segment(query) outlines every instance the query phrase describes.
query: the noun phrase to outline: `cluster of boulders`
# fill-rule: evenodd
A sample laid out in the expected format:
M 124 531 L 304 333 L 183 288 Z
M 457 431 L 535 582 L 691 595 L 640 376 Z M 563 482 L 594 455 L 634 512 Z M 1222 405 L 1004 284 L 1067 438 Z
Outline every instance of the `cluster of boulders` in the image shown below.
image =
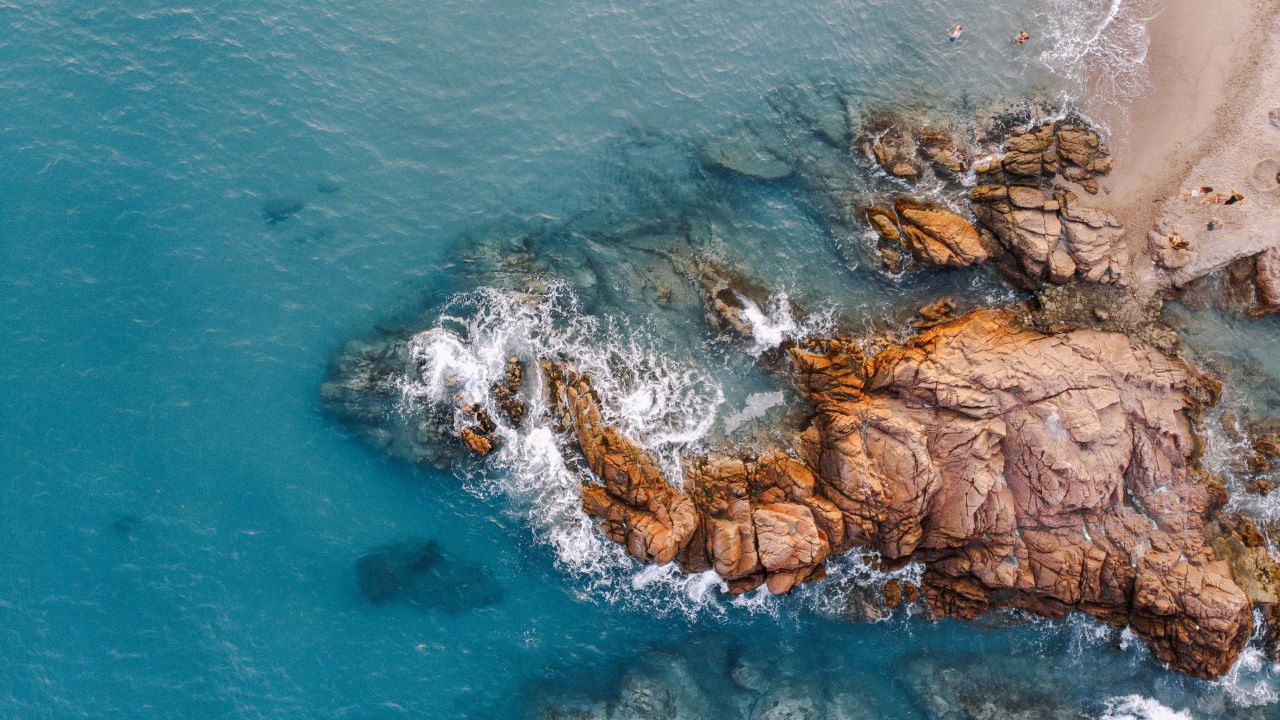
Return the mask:
M 499 413 L 514 428 L 519 428 L 528 409 L 520 396 L 524 374 L 523 364 L 517 355 L 511 355 L 507 359 L 502 379 L 491 386 L 490 395 Z M 498 441 L 496 434 L 497 425 L 483 404 L 476 402 L 467 404 L 462 396 L 455 396 L 455 405 L 459 406 L 463 417 L 467 419 L 457 434 L 466 447 L 476 454 L 484 456 L 494 449 Z
M 866 216 L 881 238 L 879 248 L 885 267 L 900 270 L 908 259 L 927 266 L 963 267 L 984 263 L 998 251 L 991 242 L 984 242 L 984 238 L 968 220 L 943 208 L 903 197 L 896 200 L 892 209 L 873 207 L 867 209 Z
M 1098 133 L 1080 122 L 1070 121 L 1044 122 L 1026 132 L 1010 135 L 1004 142 L 1002 157 L 974 168 L 981 175 L 993 177 L 1001 174 L 1010 181 L 1060 176 L 1079 185 L 1088 193 L 1098 192 L 1097 176 L 1109 173 L 1113 165 L 1112 158 L 1100 141 Z
M 1077 123 L 1048 122 L 1006 139 L 1003 154 L 984 157 L 972 166 L 981 184 L 971 189 L 968 197 L 979 226 L 951 208 L 902 196 L 895 199 L 892 209 L 873 205 L 864 212 L 880 239 L 878 246 L 886 269 L 897 273 L 912 263 L 927 267 L 965 267 L 997 259 L 1020 284 L 1035 287 L 1044 282 L 1063 284 L 1078 278 L 1097 283 L 1122 283 L 1130 258 L 1123 230 L 1113 215 L 1081 204 L 1074 191 L 1042 187 L 1043 181 L 1060 175 L 1090 192 L 1097 192 L 1096 176 L 1110 171 L 1111 158 L 1101 149 L 1097 133 Z M 869 145 L 872 156 L 890 174 L 912 180 L 919 174 L 908 135 L 893 126 L 877 135 Z M 933 132 L 919 135 L 919 151 L 946 168 L 961 167 L 965 154 L 955 147 L 953 134 Z
M 904 342 L 858 342 L 844 337 L 810 341 L 789 350 L 801 386 L 818 412 L 792 450 L 686 458 L 680 490 L 664 477 L 654 456 L 602 421 L 589 380 L 558 367 L 552 390 L 598 483 L 583 486 L 583 505 L 605 533 L 638 558 L 657 563 L 677 562 L 688 571 L 715 569 L 736 593 L 764 584 L 776 593 L 823 575 L 823 559 L 854 547 L 877 551 L 887 563 L 924 562 L 923 597 L 935 614 L 971 618 L 997 606 L 1013 606 L 1056 618 L 1078 609 L 1117 625 L 1130 625 L 1165 662 L 1193 675 L 1212 678 L 1228 670 L 1252 631 L 1251 600 L 1232 574 L 1244 570 L 1215 555 L 1206 518 L 1226 499 L 1226 488 L 1198 467 L 1191 416 L 1217 392 L 1213 382 L 1180 363 L 1118 334 L 1083 330 L 1051 335 L 1020 327 L 1011 313 L 977 310 L 958 319 L 941 321 Z

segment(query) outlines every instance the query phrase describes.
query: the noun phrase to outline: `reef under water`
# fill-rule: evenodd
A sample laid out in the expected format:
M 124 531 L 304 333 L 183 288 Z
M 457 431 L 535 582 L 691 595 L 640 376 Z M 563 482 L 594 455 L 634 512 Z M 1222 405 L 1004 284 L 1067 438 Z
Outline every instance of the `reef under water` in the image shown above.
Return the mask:
M 1087 200 L 1112 163 L 1090 121 L 1047 103 L 1000 106 L 967 118 L 861 108 L 832 86 L 778 92 L 769 122 L 748 122 L 690 152 L 704 173 L 702 200 L 661 221 L 619 217 L 616 208 L 528 231 L 505 228 L 468 236 L 458 245 L 470 289 L 381 336 L 348 344 L 322 390 L 331 408 L 366 438 L 397 457 L 450 469 L 479 497 L 504 499 L 594 602 L 638 608 L 696 625 L 767 615 L 822 636 L 827 621 L 894 623 L 927 647 L 942 615 L 972 619 L 1002 606 L 1037 615 L 1001 615 L 1000 631 L 1074 646 L 1070 664 L 1086 653 L 1118 655 L 1104 684 L 1133 691 L 1102 699 L 1013 653 L 1002 671 L 916 658 L 891 672 L 927 717 L 1123 717 L 1168 711 L 1145 681 L 1170 682 L 1166 666 L 1231 687 L 1180 702 L 1238 717 L 1265 716 L 1270 699 L 1269 634 L 1277 573 L 1267 524 L 1232 500 L 1213 458 L 1222 383 L 1178 359 L 1183 343 L 1152 302 L 1128 289 L 1129 248 L 1117 220 Z M 657 646 L 609 685 L 543 705 L 547 717 L 704 717 L 730 696 L 742 717 L 878 717 L 872 700 L 831 681 L 735 667 L 740 649 L 723 637 L 705 672 L 696 651 Z M 733 217 L 752 210 L 730 187 L 784 188 L 812 231 L 805 254 L 775 247 L 767 228 Z
M 1274 315 L 1270 257 L 1254 256 L 1162 297 L 1138 297 L 1127 263 L 1145 252 L 1104 197 L 1120 125 L 1103 126 L 1092 107 L 1125 105 L 1145 87 L 1147 2 L 1077 0 L 778 3 L 749 0 L 517 3 L 486 0 L 211 3 L 0 3 L 0 99 L 10 111 L 0 125 L 0 466 L 6 549 L 0 556 L 0 716 L 19 718 L 940 718 L 1273 718 L 1280 706 L 1271 568 L 1280 509 Z M 946 330 L 993 313 L 1030 355 L 977 346 Z M 1070 391 L 1016 363 L 1071 353 Z M 1043 508 L 994 463 L 1030 468 L 1043 456 Z M 1112 463 L 1073 485 L 1081 458 Z M 1206 578 L 1218 602 L 1186 607 Z M 931 372 L 932 350 L 945 350 L 951 373 Z M 1216 633 L 1189 633 L 1186 619 L 1203 618 Z M 1160 579 L 1138 598 L 1136 576 Z M 1183 259 L 1171 240 L 1159 257 Z

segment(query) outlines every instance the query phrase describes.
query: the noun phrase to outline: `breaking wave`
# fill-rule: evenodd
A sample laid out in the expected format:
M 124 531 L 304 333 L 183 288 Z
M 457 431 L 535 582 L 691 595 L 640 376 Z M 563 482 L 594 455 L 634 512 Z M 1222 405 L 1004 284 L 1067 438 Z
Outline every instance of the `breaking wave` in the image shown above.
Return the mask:
M 415 370 L 400 383 L 405 411 L 418 403 L 454 408 L 454 430 L 462 430 L 472 416 L 461 409 L 478 403 L 495 423 L 496 446 L 482 470 L 477 464 L 459 470 L 468 489 L 481 496 L 504 496 L 529 525 L 536 539 L 553 549 L 558 566 L 583 581 L 583 596 L 613 602 L 642 602 L 647 608 L 719 615 L 731 606 L 772 612 L 766 591 L 730 598 L 721 594 L 728 586 L 713 572 L 686 575 L 673 565 L 658 567 L 640 564 L 599 533 L 580 505 L 581 484 L 595 481 L 589 470 L 561 451 L 573 441 L 549 422 L 541 375 L 532 368 L 542 357 L 560 360 L 589 376 L 599 397 L 603 417 L 630 438 L 655 453 L 669 481 L 680 482 L 682 453 L 697 449 L 716 423 L 725 395 L 718 381 L 689 358 L 678 358 L 659 349 L 659 343 L 634 324 L 617 317 L 599 318 L 583 313 L 575 293 L 564 285 L 554 285 L 545 295 L 485 289 L 457 296 L 445 307 L 436 325 L 411 337 L 409 344 Z M 802 334 L 807 326 L 792 319 L 785 295 L 751 318 L 757 333 L 750 355 Z M 512 356 L 525 364 L 523 400 L 528 405 L 523 427 L 515 427 L 501 414 L 489 390 L 502 381 Z M 770 396 L 757 399 L 727 421 L 740 424 L 782 399 Z
M 1155 0 L 1052 0 L 1048 9 L 1040 18 L 1045 50 L 1037 57 L 1041 63 L 1076 87 L 1079 96 L 1088 98 L 1083 109 L 1095 115 L 1110 116 L 1108 111 L 1123 110 L 1129 103 L 1151 91 L 1151 84 L 1146 62 L 1149 40 L 1147 26 L 1158 10 Z M 1115 133 L 1120 128 L 1107 128 Z
M 1113 698 L 1106 702 L 1106 711 L 1098 720 L 1196 720 L 1190 714 L 1172 709 L 1154 699 L 1135 694 Z

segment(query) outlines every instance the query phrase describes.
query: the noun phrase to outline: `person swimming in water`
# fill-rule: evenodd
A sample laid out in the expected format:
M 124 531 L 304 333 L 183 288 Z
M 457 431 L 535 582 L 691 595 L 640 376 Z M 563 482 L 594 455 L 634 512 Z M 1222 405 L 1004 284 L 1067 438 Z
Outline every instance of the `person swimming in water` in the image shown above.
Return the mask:
M 1017 45 L 1021 45 L 1028 41 L 1030 37 L 1029 33 L 1024 29 L 1019 31 L 1019 32 L 1015 38 L 1015 42 Z
M 949 38 L 950 42 L 955 42 L 962 34 L 964 29 L 962 25 L 957 24 L 950 33 Z

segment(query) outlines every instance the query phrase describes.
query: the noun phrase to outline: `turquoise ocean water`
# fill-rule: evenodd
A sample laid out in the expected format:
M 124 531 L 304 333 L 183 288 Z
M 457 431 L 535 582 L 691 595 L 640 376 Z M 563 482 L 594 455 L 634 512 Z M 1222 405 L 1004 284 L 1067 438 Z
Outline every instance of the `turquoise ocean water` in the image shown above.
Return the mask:
M 898 617 L 874 624 L 839 621 L 857 567 L 800 596 L 734 605 L 656 580 L 619 561 L 596 573 L 555 540 L 543 510 L 499 472 L 471 480 L 385 456 L 324 409 L 319 389 L 346 341 L 401 322 L 432 324 L 446 298 L 475 288 L 466 262 L 478 236 L 538 230 L 553 249 L 589 249 L 594 235 L 631 223 L 706 217 L 745 268 L 843 323 L 875 323 L 911 303 L 903 294 L 957 289 L 1003 297 L 987 277 L 937 278 L 912 288 L 888 283 L 827 237 L 795 186 L 733 183 L 700 170 L 698 148 L 744 121 L 771 123 L 786 92 L 839 92 L 857 107 L 920 105 L 945 115 L 1024 96 L 1078 98 L 1078 75 L 1088 63 L 1112 63 L 1119 87 L 1138 83 L 1131 57 L 1096 50 L 1096 39 L 1135 29 L 1120 2 L 1079 3 L 1086 16 L 1068 23 L 1059 0 L 923 2 L 499 2 L 495 0 L 157 3 L 0 2 L 0 528 L 0 718 L 522 718 L 569 704 L 612 703 L 654 677 L 686 717 L 780 717 L 778 708 L 833 717 L 942 718 L 955 697 L 991 698 L 1005 713 L 1056 707 L 1068 717 L 1277 717 L 1275 671 L 1254 652 L 1227 681 L 1201 684 L 1163 670 L 1129 637 L 1078 618 L 1057 624 L 1003 616 L 969 624 Z M 773 390 L 748 354 L 717 346 L 678 315 L 656 321 L 601 269 L 585 312 L 635 328 L 637 348 L 662 349 L 710 378 L 702 390 L 722 420 Z M 370 592 L 370 563 L 427 562 L 444 569 L 414 588 Z M 1008 39 L 1024 26 L 1042 43 L 1016 50 Z M 960 43 L 948 44 L 945 31 L 959 21 L 968 27 Z

